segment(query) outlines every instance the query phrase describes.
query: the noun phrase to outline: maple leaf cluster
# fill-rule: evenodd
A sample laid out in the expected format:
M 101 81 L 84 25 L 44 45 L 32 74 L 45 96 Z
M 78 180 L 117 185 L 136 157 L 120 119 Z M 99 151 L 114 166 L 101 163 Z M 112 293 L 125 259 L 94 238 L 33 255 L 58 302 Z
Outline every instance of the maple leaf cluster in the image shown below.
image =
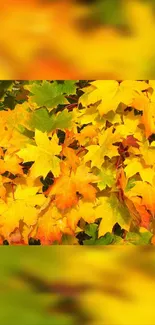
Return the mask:
M 127 244 L 154 244 L 155 222 L 155 81 L 135 81 L 127 80 L 123 81 L 109 80 L 81 81 L 77 80 L 59 81 L 45 81 L 1 82 L 0 119 L 1 126 L 0 131 L 0 240 L 1 244 L 5 242 L 12 244 L 28 244 L 34 240 L 39 241 L 44 245 L 51 244 L 86 244 L 90 245 Z

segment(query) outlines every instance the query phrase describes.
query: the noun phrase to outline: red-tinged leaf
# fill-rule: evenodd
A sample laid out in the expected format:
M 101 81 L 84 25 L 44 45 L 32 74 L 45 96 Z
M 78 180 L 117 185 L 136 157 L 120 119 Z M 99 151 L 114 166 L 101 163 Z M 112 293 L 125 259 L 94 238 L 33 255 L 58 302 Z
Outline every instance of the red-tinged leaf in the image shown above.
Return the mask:
M 139 144 L 136 142 L 139 141 L 135 138 L 133 137 L 135 136 L 130 135 L 125 139 L 124 139 L 122 143 L 123 143 L 124 147 L 129 146 L 136 147 L 134 148 L 139 148 Z

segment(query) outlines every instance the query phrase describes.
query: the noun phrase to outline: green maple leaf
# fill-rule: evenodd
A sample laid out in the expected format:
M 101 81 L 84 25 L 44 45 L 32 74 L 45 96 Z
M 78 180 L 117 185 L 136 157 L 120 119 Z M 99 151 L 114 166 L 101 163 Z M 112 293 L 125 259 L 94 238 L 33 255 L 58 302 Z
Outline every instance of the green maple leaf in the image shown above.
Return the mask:
M 132 232 L 128 232 L 126 236 L 126 241 L 131 244 L 136 245 L 146 245 L 150 244 L 150 241 L 153 235 L 151 232 L 147 231 L 141 233 L 140 232 L 138 233 Z
M 76 94 L 76 87 L 77 89 L 76 84 L 77 80 L 66 80 L 61 84 L 59 84 L 59 88 L 60 90 L 63 94 L 72 95 Z
M 108 231 L 105 235 L 98 238 L 98 225 L 94 223 L 86 226 L 85 233 L 91 237 L 93 238 L 83 241 L 84 245 L 108 245 L 112 244 L 118 245 L 116 244 L 121 244 L 123 240 L 122 238 L 113 234 L 109 232 Z
M 97 185 L 100 190 L 101 191 L 105 189 L 107 185 L 109 188 L 110 186 L 111 188 L 114 183 L 115 179 L 115 171 L 109 168 L 105 168 L 103 166 L 99 174 L 97 175 L 99 176 L 101 180 L 98 184 L 99 185 Z
M 94 244 L 94 243 L 97 238 L 97 233 L 98 225 L 94 223 L 92 224 L 88 224 L 85 229 L 85 233 L 92 238 L 84 241 L 84 245 L 89 245 L 90 243 L 90 245 Z
M 52 130 L 56 129 L 60 129 L 62 130 L 68 128 L 70 128 L 72 124 L 72 112 L 68 112 L 68 110 L 66 109 L 64 110 L 57 115 L 52 114 Z
M 36 103 L 38 107 L 40 107 L 44 106 L 51 110 L 57 107 L 57 105 L 61 105 L 69 103 L 68 102 L 64 95 L 69 95 L 77 93 L 76 92 L 76 88 L 75 81 L 72 80 L 66 81 L 65 80 L 63 84 L 59 84 L 59 83 L 55 81 L 52 83 L 48 81 L 44 80 L 41 84 L 39 84 L 35 82 L 32 84 L 24 87 L 27 89 L 31 92 L 32 96 L 30 95 L 31 100 L 35 103 Z
M 32 129 L 33 130 L 37 129 L 43 132 L 49 132 L 55 129 L 60 129 L 62 130 L 70 127 L 71 125 L 72 117 L 72 113 L 70 112 L 66 109 L 56 115 L 54 114 L 50 115 L 46 108 L 40 108 L 42 109 L 35 110 L 32 115 L 32 117 L 29 123 L 29 125 Z
M 108 232 L 105 234 L 105 235 L 97 239 L 94 244 L 97 245 L 108 245 L 112 244 L 114 237 L 114 235 Z

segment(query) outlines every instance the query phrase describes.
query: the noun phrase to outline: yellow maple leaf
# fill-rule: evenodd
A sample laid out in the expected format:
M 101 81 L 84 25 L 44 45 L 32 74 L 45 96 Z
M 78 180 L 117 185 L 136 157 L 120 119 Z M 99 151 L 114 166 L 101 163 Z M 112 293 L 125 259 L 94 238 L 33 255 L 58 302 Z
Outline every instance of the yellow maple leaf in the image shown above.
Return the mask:
M 119 104 L 122 103 L 126 105 L 126 106 L 130 106 L 132 102 L 136 96 L 136 94 L 149 87 L 145 82 L 133 81 L 128 80 L 124 81 L 119 84 L 117 81 L 113 80 L 97 80 L 91 83 L 92 84 L 90 85 L 94 87 L 94 89 L 90 88 L 90 92 L 88 87 L 88 93 L 86 92 L 81 96 L 80 101 L 83 106 L 86 107 L 97 102 L 100 102 L 97 108 L 101 116 L 108 113 L 108 112 L 112 110 L 115 111 L 118 107 Z
M 18 174 L 22 175 L 23 173 L 22 165 L 21 167 L 20 164 L 22 162 L 22 158 L 21 160 L 15 153 L 12 154 L 8 152 L 10 151 L 6 151 L 3 157 L 3 159 L 0 159 L 0 174 L 2 174 L 6 172 L 7 171 L 13 174 Z
M 111 195 L 111 197 L 102 197 L 99 199 L 100 203 L 95 210 L 96 218 L 102 218 L 99 228 L 98 234 L 98 238 L 106 234 L 104 233 L 111 232 L 113 227 L 117 222 L 123 229 L 129 230 L 131 221 L 131 217 L 126 207 L 122 204 L 119 201 L 115 195 Z
M 143 142 L 145 143 L 141 143 L 140 147 L 139 151 L 140 149 L 140 154 L 141 154 L 146 164 L 146 165 L 153 166 L 155 163 L 155 148 L 152 144 L 151 146 L 148 141 Z
M 143 114 L 141 118 L 141 123 L 144 124 L 146 137 L 148 138 L 152 133 L 155 133 L 155 123 L 154 119 L 155 111 L 155 104 L 153 95 L 151 96 L 148 95 L 148 92 L 146 96 L 146 94 L 141 94 L 136 97 L 133 101 L 132 106 L 133 107 L 143 112 Z
M 14 128 L 18 129 L 18 127 L 20 124 L 25 127 L 28 127 L 28 123 L 27 123 L 30 117 L 29 106 L 28 102 L 25 101 L 23 104 L 17 104 L 13 110 L 4 111 L 4 116 L 7 122 L 8 127 L 14 129 Z
M 80 99 L 80 103 L 85 107 L 89 106 L 90 104 L 94 104 L 97 102 L 102 100 L 102 98 L 107 105 L 107 101 L 109 101 L 116 95 L 118 87 L 118 82 L 114 80 L 98 80 L 91 83 L 91 84 L 94 88 L 92 91 L 92 87 L 88 88 L 88 92 L 86 92 L 82 95 Z M 110 110 L 105 104 L 105 109 L 103 113 L 105 114 Z
M 34 163 L 31 169 L 32 176 L 36 177 L 41 176 L 46 177 L 49 171 L 50 172 L 51 171 L 55 177 L 58 177 L 60 173 L 60 159 L 55 155 L 59 155 L 62 149 L 62 148 L 58 143 L 58 138 L 56 134 L 55 133 L 50 141 L 49 139 L 46 132 L 44 133 L 36 129 L 35 132 L 35 138 L 36 146 L 34 145 L 27 144 L 26 148 L 22 149 L 16 153 L 18 156 L 23 159 L 24 162 L 34 161 Z
M 82 130 L 79 134 L 76 135 L 76 139 L 79 141 L 80 145 L 84 145 L 83 146 L 87 144 L 88 140 L 90 143 L 90 141 L 94 141 L 94 138 L 96 138 L 98 134 L 97 133 L 96 126 L 92 125 L 89 125 L 87 126 L 83 129 Z
M 96 215 L 95 211 L 96 201 L 95 203 L 89 202 L 85 202 L 84 200 L 80 200 L 77 206 L 73 208 L 68 212 L 66 216 L 67 216 L 67 223 L 70 228 L 75 231 L 77 226 L 78 221 L 82 218 L 82 219 L 88 223 L 93 223 L 96 219 Z
M 76 122 L 80 125 L 91 123 L 94 125 L 95 123 L 96 125 L 96 119 L 98 116 L 99 115 L 97 109 L 97 104 L 93 104 L 88 107 L 84 108 L 81 110 L 78 109 L 78 108 L 74 110 L 75 114 L 75 118 Z M 79 103 L 80 104 L 81 97 L 80 96 Z
M 0 144 L 2 147 L 9 148 L 12 146 L 19 150 L 21 148 L 26 144 L 24 143 L 29 143 L 31 140 L 23 134 L 20 132 L 23 127 L 27 128 L 28 126 L 27 120 L 28 121 L 30 117 L 30 112 L 29 114 L 28 109 L 29 107 L 27 102 L 22 103 L 24 104 L 17 104 L 13 110 L 8 109 L 7 111 L 1 111 L 1 115 L 0 120 L 1 124 L 0 135 Z
M 127 165 L 124 169 L 124 170 L 126 174 L 127 178 L 129 178 L 133 176 L 137 173 L 139 173 L 143 181 L 146 181 L 153 185 L 153 181 L 155 176 L 155 173 L 153 169 L 149 167 L 145 166 L 145 165 L 141 160 L 140 158 L 135 158 L 131 157 L 126 159 L 125 158 L 124 164 Z
M 118 125 L 115 132 L 120 134 L 121 137 L 125 138 L 130 135 L 134 135 L 134 137 L 140 141 L 142 140 L 142 132 L 140 128 L 138 126 L 140 123 L 140 117 L 134 115 L 134 112 L 130 112 L 126 115 L 123 115 L 123 124 Z
M 5 201 L 6 197 L 6 193 L 7 193 L 5 185 L 6 183 L 10 183 L 12 181 L 10 179 L 1 175 L 0 176 L 0 198 Z
M 101 133 L 101 135 L 99 135 L 99 145 L 91 145 L 85 148 L 89 151 L 88 152 L 84 157 L 84 162 L 92 161 L 91 162 L 91 167 L 93 167 L 94 166 L 99 168 L 99 170 L 104 162 L 106 156 L 110 158 L 114 157 L 119 155 L 117 146 L 112 145 L 117 142 L 120 138 L 119 134 L 117 133 L 118 134 L 113 133 L 113 127 L 111 127 Z
M 44 195 L 42 194 L 36 194 L 38 189 L 36 187 L 28 188 L 22 188 L 22 186 L 18 184 L 13 194 L 11 190 L 8 193 L 7 197 L 7 201 L 5 202 L 1 200 L 0 205 L 0 215 L 1 219 L 0 224 L 0 232 L 7 240 L 9 237 L 10 233 L 14 231 L 17 228 L 19 228 L 19 221 L 22 220 L 22 221 L 30 226 L 35 224 L 37 220 L 39 212 L 39 208 L 37 207 L 41 207 L 44 203 L 46 199 Z
M 32 177 L 32 175 L 31 170 L 28 174 L 24 174 L 17 177 L 13 180 L 14 184 L 19 185 L 21 185 L 23 189 L 24 188 L 33 188 L 33 187 L 37 189 L 37 191 L 40 191 L 41 190 L 43 185 L 39 177 L 37 178 Z

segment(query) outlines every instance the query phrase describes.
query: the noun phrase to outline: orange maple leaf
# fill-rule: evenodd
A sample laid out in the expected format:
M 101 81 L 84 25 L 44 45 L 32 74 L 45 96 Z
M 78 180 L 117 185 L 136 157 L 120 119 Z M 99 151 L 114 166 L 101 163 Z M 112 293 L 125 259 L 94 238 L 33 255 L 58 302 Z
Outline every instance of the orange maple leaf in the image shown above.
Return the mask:
M 58 208 L 62 210 L 73 206 L 76 205 L 79 199 L 79 194 L 83 196 L 84 199 L 90 201 L 94 201 L 96 197 L 96 194 L 97 190 L 90 183 L 98 180 L 98 177 L 94 176 L 92 173 L 88 173 L 89 168 L 86 167 L 81 165 L 77 169 L 76 173 L 72 172 L 71 171 L 71 175 L 63 175 L 56 179 L 53 185 L 49 188 L 48 193 L 51 196 L 55 195 L 55 202 Z
M 45 245 L 53 243 L 55 241 L 61 242 L 62 236 L 63 233 L 71 235 L 74 235 L 73 230 L 68 226 L 67 219 L 66 217 L 62 215 L 55 205 L 54 202 L 51 202 L 48 208 L 48 210 L 44 210 L 44 212 L 39 219 L 38 222 L 36 234 L 36 237 L 41 240 L 41 243 Z
M 142 205 L 141 199 L 138 197 L 132 198 L 128 197 L 128 193 L 126 192 L 125 191 L 125 187 L 126 189 L 128 179 L 127 178 L 124 172 L 123 168 L 118 171 L 117 180 L 117 186 L 119 190 L 119 199 L 125 203 L 134 221 L 136 221 L 137 225 L 148 229 L 150 221 L 151 216 L 144 205 Z
M 73 148 L 64 147 L 63 146 L 62 153 L 66 158 L 66 162 L 67 166 L 70 166 L 74 172 L 75 172 L 79 164 L 80 164 L 80 160 L 78 156 L 76 155 L 75 150 L 71 149 Z
M 155 125 L 154 118 L 155 104 L 150 102 L 148 97 L 145 97 L 147 96 L 140 94 L 142 95 L 137 96 L 134 100 L 132 104 L 132 106 L 138 110 L 142 111 L 143 113 L 142 117 L 141 118 L 141 123 L 144 125 L 145 129 L 145 133 L 147 138 L 153 133 L 155 133 Z
M 141 227 L 143 227 L 149 230 L 150 223 L 151 219 L 151 215 L 147 210 L 146 206 L 142 205 L 141 200 L 142 199 L 138 197 L 138 198 L 135 199 L 137 200 L 132 200 L 136 209 L 139 214 L 141 218 L 140 228 Z

